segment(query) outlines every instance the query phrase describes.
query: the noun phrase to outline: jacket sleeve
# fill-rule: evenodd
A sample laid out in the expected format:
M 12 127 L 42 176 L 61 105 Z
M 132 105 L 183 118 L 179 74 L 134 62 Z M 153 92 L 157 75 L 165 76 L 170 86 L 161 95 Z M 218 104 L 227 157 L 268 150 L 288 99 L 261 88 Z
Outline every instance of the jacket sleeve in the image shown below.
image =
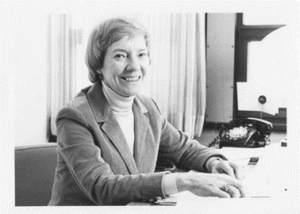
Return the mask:
M 157 197 L 164 197 L 161 186 L 163 176 L 168 172 L 132 175 L 114 175 L 110 167 L 101 156 L 101 149 L 95 145 L 92 132 L 83 114 L 77 109 L 70 107 L 65 107 L 59 114 L 57 118 L 58 136 L 57 140 L 58 144 L 58 152 L 63 159 L 68 169 L 77 185 L 84 194 L 92 201 L 96 204 L 107 205 L 119 205 L 126 204 L 132 201 L 141 200 L 148 200 Z
M 199 171 L 208 172 L 205 166 L 207 160 L 211 157 L 219 157 L 226 160 L 227 158 L 220 153 L 216 149 L 210 148 L 201 144 L 197 140 L 192 140 L 185 134 L 182 131 L 178 130 L 167 121 L 166 119 L 162 118 L 162 125 L 161 138 L 159 152 L 160 156 L 168 158 L 174 162 L 178 168 L 189 170 L 191 169 Z M 159 114 L 161 114 L 154 100 L 153 102 L 156 107 Z

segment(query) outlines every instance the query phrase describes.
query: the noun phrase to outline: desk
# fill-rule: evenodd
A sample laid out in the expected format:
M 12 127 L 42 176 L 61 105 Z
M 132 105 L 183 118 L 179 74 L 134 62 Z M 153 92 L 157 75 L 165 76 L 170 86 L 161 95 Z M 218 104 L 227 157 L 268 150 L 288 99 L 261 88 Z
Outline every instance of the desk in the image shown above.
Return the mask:
M 258 198 L 265 197 L 263 198 L 285 197 L 289 189 L 289 185 L 290 181 L 288 176 L 290 172 L 288 169 L 289 167 L 289 155 L 287 147 L 283 147 L 278 143 L 272 143 L 272 144 L 259 148 L 240 148 L 224 147 L 221 149 L 223 154 L 229 159 L 238 163 L 244 166 L 246 170 L 246 177 L 244 181 L 245 184 L 248 188 L 250 196 L 254 198 Z M 249 161 L 251 157 L 255 157 L 259 158 L 256 165 L 249 165 Z
M 295 206 L 295 200 L 298 200 L 294 194 L 295 185 L 299 185 L 299 181 L 291 181 L 294 170 L 292 172 L 292 161 L 288 147 L 281 147 L 280 143 L 271 143 L 273 144 L 260 148 L 243 148 L 223 147 L 221 150 L 224 155 L 230 160 L 238 162 L 246 167 L 246 178 L 244 182 L 249 191 L 251 198 L 228 199 L 224 199 L 209 197 L 199 197 L 189 192 L 184 192 L 174 195 L 168 199 L 177 201 L 176 209 L 183 210 L 187 213 L 192 213 L 196 209 L 202 213 L 210 213 L 214 212 L 231 213 L 242 212 L 247 211 L 247 213 L 266 213 L 270 212 L 283 213 L 297 213 L 299 207 L 296 208 L 295 212 L 287 211 Z M 249 161 L 251 157 L 259 157 L 258 163 L 254 166 L 248 165 Z M 129 205 L 147 205 L 140 203 L 132 203 Z

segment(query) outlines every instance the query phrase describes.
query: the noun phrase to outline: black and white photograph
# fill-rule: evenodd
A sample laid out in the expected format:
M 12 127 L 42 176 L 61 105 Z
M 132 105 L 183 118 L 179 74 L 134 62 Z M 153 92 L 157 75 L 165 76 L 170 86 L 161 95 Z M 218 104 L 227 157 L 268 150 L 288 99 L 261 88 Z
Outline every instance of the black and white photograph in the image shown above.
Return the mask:
M 300 2 L 296 1 L 101 1 L 0 1 L 1 106 L 1 213 L 223 213 L 300 213 L 300 85 Z

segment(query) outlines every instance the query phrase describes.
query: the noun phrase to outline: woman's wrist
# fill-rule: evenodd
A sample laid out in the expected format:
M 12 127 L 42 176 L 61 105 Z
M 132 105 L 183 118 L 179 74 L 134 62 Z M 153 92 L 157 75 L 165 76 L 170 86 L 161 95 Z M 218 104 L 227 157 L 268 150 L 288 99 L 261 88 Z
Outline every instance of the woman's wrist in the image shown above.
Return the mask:
M 178 174 L 176 178 L 176 184 L 178 192 L 189 191 L 191 187 L 191 183 L 192 184 L 189 178 L 189 173 L 178 173 Z

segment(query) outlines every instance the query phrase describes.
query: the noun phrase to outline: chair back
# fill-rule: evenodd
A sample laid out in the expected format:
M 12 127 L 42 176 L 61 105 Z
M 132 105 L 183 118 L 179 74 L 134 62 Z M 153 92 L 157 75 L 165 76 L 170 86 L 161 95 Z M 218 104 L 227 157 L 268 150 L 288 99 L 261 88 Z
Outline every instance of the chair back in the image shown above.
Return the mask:
M 57 143 L 44 143 L 46 144 L 27 146 L 21 146 L 15 147 L 15 206 L 46 206 L 50 200 L 51 196 L 51 192 L 54 179 L 54 175 L 57 162 Z

